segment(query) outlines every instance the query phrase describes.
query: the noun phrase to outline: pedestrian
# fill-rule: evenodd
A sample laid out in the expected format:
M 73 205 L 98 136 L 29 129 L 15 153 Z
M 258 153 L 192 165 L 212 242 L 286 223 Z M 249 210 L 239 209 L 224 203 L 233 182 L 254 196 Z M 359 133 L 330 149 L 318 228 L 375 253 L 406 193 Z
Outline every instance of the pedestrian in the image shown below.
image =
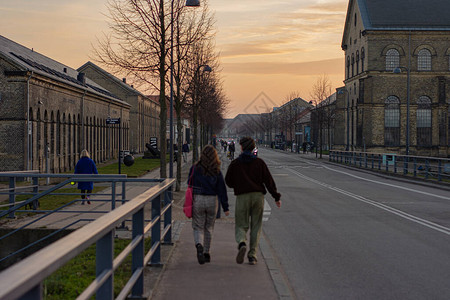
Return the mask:
M 219 206 L 219 201 L 227 217 L 229 215 L 228 200 L 226 187 L 223 176 L 220 170 L 221 163 L 216 150 L 212 145 L 206 145 L 202 150 L 199 161 L 194 164 L 189 171 L 188 184 L 193 187 L 193 207 L 192 224 L 195 244 L 197 252 L 197 258 L 200 265 L 211 261 L 210 250 L 216 216 Z
M 80 159 L 77 163 L 75 167 L 75 174 L 98 174 L 95 162 L 91 159 L 88 150 L 82 150 L 81 152 Z M 90 199 L 90 195 L 93 189 L 93 182 L 88 182 L 78 181 L 78 187 L 81 191 L 81 196 L 82 200 L 81 204 L 84 205 L 85 199 L 87 200 L 87 204 L 91 204 Z
M 307 149 L 307 142 L 305 142 L 307 141 L 303 142 L 302 146 L 303 150 L 304 155 L 305 154 Z
M 235 149 L 235 145 L 234 141 L 231 141 L 229 147 L 230 155 L 230 159 L 233 160 L 234 158 Z
M 247 255 L 249 263 L 254 266 L 257 262 L 257 257 L 256 252 L 262 228 L 262 221 L 264 206 L 264 195 L 267 189 L 274 199 L 278 208 L 281 208 L 281 194 L 277 192 L 276 185 L 268 168 L 264 161 L 256 156 L 253 152 L 255 145 L 254 140 L 250 137 L 243 137 L 239 142 L 242 149 L 242 154 L 230 163 L 225 178 L 226 184 L 233 189 L 236 196 L 235 213 L 235 238 L 238 245 L 238 253 L 236 259 L 237 264 L 242 264 L 247 250 L 247 232 L 250 228 L 250 247 Z
M 182 151 L 183 157 L 184 162 L 187 162 L 187 158 L 189 151 L 189 146 L 186 140 L 182 147 Z

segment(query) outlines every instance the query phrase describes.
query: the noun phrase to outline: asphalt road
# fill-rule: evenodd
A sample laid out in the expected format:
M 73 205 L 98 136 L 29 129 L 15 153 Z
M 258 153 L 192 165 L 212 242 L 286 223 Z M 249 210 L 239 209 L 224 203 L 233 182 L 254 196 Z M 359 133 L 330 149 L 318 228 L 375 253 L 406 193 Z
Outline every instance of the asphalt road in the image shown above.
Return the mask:
M 303 299 L 450 299 L 450 191 L 397 180 L 354 170 L 316 160 L 307 159 L 302 155 L 264 149 L 260 149 L 259 156 L 266 161 L 282 195 L 282 209 L 277 209 L 270 195 L 265 197 L 271 208 L 271 213 L 263 228 L 264 233 L 278 260 L 286 282 L 291 291 L 292 298 Z

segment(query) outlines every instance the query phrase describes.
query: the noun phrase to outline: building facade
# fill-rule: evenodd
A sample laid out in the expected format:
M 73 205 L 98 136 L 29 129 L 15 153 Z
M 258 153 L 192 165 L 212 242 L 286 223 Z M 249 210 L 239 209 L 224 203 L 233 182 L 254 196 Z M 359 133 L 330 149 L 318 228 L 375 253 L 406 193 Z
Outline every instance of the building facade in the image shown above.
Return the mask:
M 151 98 L 144 95 L 127 83 L 125 77 L 121 80 L 91 62 L 88 62 L 80 67 L 77 71 L 85 73 L 87 77 L 114 94 L 131 105 L 130 112 L 130 131 L 129 150 L 133 153 L 143 153 L 146 149 L 145 144 L 150 142 L 150 137 L 154 137 L 158 136 L 159 128 L 159 118 L 160 108 L 159 103 Z
M 348 7 L 341 48 L 345 51 L 345 86 L 337 90 L 336 119 L 336 126 L 345 130 L 335 137 L 335 146 L 342 149 L 397 153 L 415 155 L 449 157 L 450 48 L 450 18 L 448 14 L 450 2 L 443 0 L 426 1 L 416 0 L 379 1 L 359 0 L 350 0 Z M 405 7 L 414 7 L 414 9 L 405 9 Z
M 128 147 L 130 113 L 130 105 L 89 79 L 84 74 L 8 39 L 0 35 L 0 171 L 12 171 L 35 170 L 54 173 L 66 172 L 74 168 L 82 149 L 87 149 L 96 162 L 102 162 L 118 156 L 119 136 L 122 136 L 124 147 Z M 109 117 L 122 119 L 121 134 L 117 125 L 108 125 L 105 120 Z

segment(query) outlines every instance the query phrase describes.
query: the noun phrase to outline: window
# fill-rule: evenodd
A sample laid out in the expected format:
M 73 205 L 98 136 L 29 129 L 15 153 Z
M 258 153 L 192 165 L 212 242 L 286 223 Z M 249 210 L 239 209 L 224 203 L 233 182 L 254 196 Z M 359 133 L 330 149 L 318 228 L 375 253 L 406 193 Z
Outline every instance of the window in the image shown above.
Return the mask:
M 352 78 L 354 75 L 354 67 L 355 59 L 354 54 L 352 54 L 351 63 L 351 70 L 352 68 L 351 72 L 352 76 L 351 74 Z
M 427 49 L 421 49 L 418 53 L 418 70 L 421 71 L 431 71 L 431 52 Z
M 357 49 L 356 56 L 356 74 L 360 73 L 359 72 L 359 67 L 360 55 L 358 50 Z
M 431 122 L 432 124 L 431 117 L 431 99 L 426 96 L 421 96 L 417 102 L 417 146 L 432 146 L 431 133 Z
M 356 12 L 354 18 L 354 24 L 356 28 L 357 22 L 357 17 Z
M 350 58 L 348 55 L 347 60 L 347 78 L 351 77 L 350 76 Z
M 363 47 L 361 50 L 361 72 L 364 72 L 364 66 L 365 54 L 365 50 Z
M 395 49 L 389 49 L 386 54 L 386 71 L 394 71 L 395 68 L 399 67 L 399 52 Z
M 385 146 L 398 146 L 400 143 L 400 102 L 397 96 L 389 96 L 385 102 Z

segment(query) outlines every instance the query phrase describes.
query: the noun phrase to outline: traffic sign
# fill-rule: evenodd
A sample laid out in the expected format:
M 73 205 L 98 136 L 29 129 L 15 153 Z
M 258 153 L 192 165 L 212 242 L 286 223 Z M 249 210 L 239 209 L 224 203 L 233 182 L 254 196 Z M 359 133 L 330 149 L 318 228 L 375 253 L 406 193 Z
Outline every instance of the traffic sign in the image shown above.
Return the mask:
M 109 118 L 107 119 L 106 120 L 106 124 L 120 124 L 120 118 Z

